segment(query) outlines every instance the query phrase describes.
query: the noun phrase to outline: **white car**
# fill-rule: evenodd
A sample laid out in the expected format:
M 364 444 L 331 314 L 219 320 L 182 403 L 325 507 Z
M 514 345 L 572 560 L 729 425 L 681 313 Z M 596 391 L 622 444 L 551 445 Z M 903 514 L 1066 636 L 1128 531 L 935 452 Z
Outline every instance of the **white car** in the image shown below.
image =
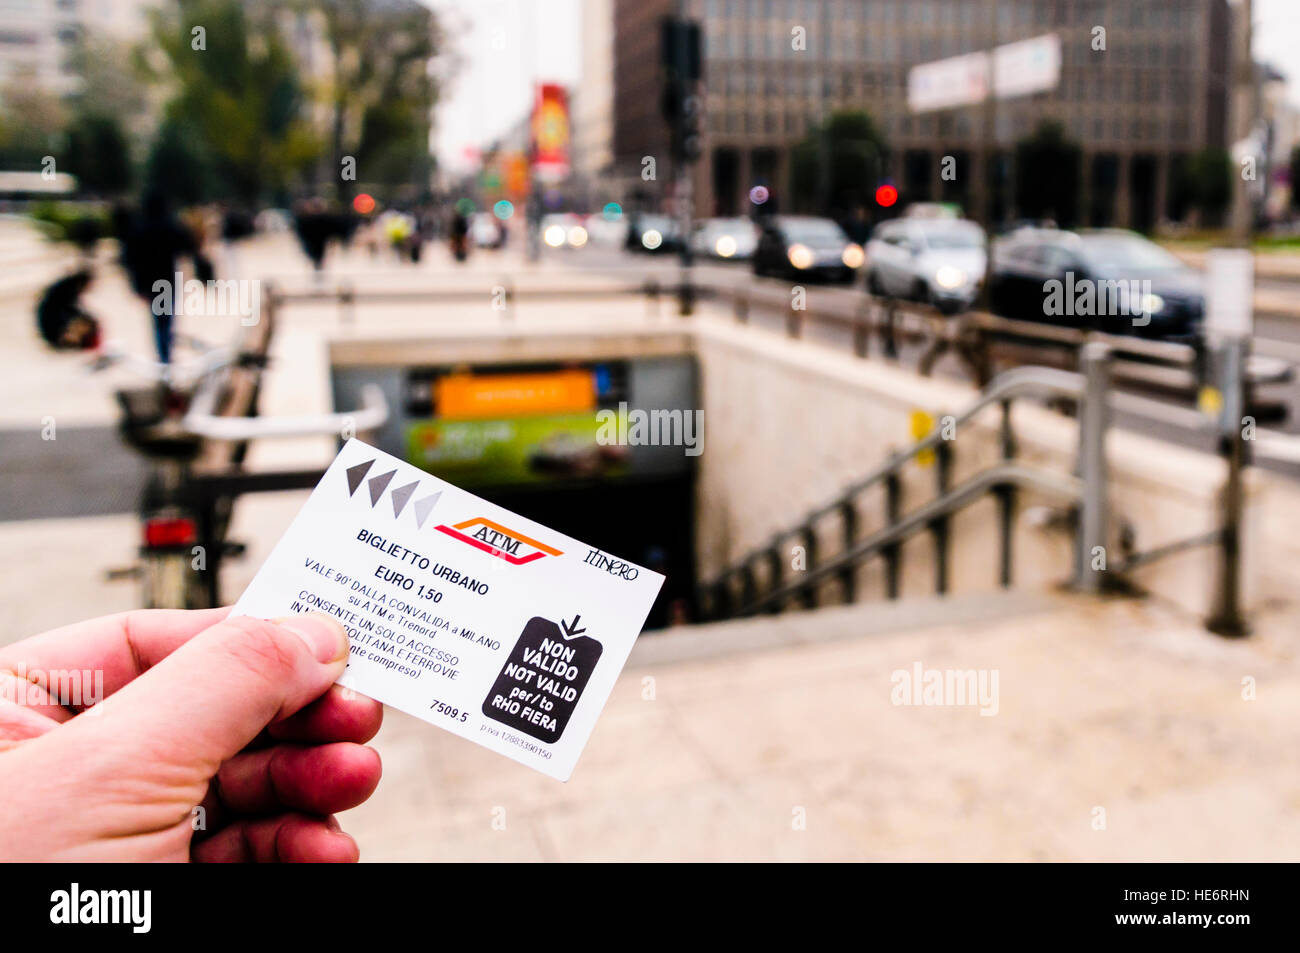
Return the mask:
M 948 314 L 968 309 L 977 297 L 984 278 L 987 262 L 986 239 L 983 231 L 976 223 L 966 220 L 903 218 L 888 221 L 877 227 L 866 249 L 866 278 L 868 290 L 874 295 L 915 300 L 931 304 Z
M 617 248 L 624 242 L 628 226 L 621 216 L 608 218 L 601 213 L 595 213 L 586 218 L 585 225 L 588 235 L 589 242 L 594 246 Z
M 470 222 L 469 233 L 470 239 L 475 247 L 491 249 L 500 248 L 504 242 L 504 226 L 492 213 L 488 212 L 475 213 Z
M 540 223 L 542 239 L 546 246 L 553 248 L 580 248 L 587 245 L 589 236 L 582 217 L 570 213 L 544 215 Z

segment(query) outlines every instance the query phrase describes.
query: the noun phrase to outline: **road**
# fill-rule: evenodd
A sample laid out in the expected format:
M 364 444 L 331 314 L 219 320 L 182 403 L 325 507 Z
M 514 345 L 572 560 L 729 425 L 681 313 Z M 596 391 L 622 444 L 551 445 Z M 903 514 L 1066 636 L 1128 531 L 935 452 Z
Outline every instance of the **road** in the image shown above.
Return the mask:
M 754 277 L 747 263 L 698 260 L 694 268 L 696 282 L 708 287 L 746 289 L 755 299 L 749 318 L 754 325 L 782 332 L 785 313 L 775 304 L 791 293 L 789 281 Z M 677 280 L 681 270 L 676 255 L 633 255 L 616 248 L 588 247 L 578 250 L 543 250 L 543 261 L 580 271 L 608 273 L 626 270 L 647 277 L 658 277 L 667 285 Z M 1187 427 L 1187 416 L 1176 411 L 1190 409 L 1190 401 L 1167 397 L 1157 398 L 1172 411 L 1167 421 L 1117 411 L 1114 422 L 1119 426 L 1207 452 L 1215 452 L 1216 438 L 1207 430 Z M 1300 366 L 1300 316 L 1271 311 L 1257 315 L 1252 353 L 1275 358 Z M 1262 386 L 1257 393 L 1258 400 L 1283 405 L 1285 418 L 1260 424 L 1276 432 L 1300 435 L 1300 378 L 1284 384 Z M 806 307 L 811 313 L 828 306 L 853 307 L 861 302 L 862 292 L 858 287 L 806 286 Z M 831 329 L 809 323 L 806 338 L 846 350 L 852 347 L 851 333 L 846 329 Z M 1294 294 L 1300 302 L 1300 283 L 1278 278 L 1265 278 L 1256 282 L 1259 290 L 1268 292 L 1275 301 L 1279 296 Z M 969 379 L 966 367 L 950 355 L 937 362 L 934 373 Z M 1261 460 L 1257 464 L 1267 469 L 1300 479 L 1300 464 Z M 921 347 L 901 347 L 898 360 L 906 365 L 915 365 Z

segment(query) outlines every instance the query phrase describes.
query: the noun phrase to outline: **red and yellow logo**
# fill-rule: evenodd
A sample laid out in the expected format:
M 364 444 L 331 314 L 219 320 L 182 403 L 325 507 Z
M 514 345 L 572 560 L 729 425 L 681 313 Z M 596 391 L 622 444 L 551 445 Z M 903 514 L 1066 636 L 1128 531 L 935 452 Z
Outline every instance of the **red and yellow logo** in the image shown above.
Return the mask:
M 558 556 L 563 552 L 485 518 L 479 517 L 458 523 L 453 526 L 439 525 L 435 528 L 452 537 L 505 560 L 515 565 L 520 565 L 537 560 L 547 555 Z

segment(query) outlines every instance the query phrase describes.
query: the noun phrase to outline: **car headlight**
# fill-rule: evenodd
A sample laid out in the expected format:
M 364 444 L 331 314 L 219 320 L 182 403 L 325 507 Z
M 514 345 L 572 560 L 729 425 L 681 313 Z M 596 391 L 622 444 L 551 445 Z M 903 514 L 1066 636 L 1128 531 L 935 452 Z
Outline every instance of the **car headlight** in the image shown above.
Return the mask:
M 1140 299 L 1140 313 L 1152 315 L 1160 313 L 1165 308 L 1165 300 L 1160 296 L 1153 293 L 1144 294 Z
M 544 241 L 549 247 L 556 248 L 563 246 L 566 240 L 566 233 L 564 228 L 559 225 L 552 225 L 545 229 L 543 236 Z
M 935 283 L 941 288 L 948 290 L 955 290 L 964 286 L 967 282 L 967 276 L 965 272 L 958 268 L 951 266 L 942 266 L 935 273 Z
M 842 261 L 845 266 L 851 269 L 857 269 L 865 262 L 865 254 L 863 248 L 854 242 L 846 246 L 842 254 Z
M 715 244 L 715 252 L 719 257 L 728 258 L 733 256 L 737 250 L 737 244 L 735 238 L 729 235 L 720 236 Z
M 569 229 L 567 237 L 568 244 L 572 247 L 579 248 L 584 246 L 588 240 L 588 235 L 587 231 L 583 226 L 577 225 Z
M 662 244 L 663 238 L 660 232 L 655 229 L 649 229 L 642 233 L 641 240 L 641 244 L 648 250 L 655 250 Z
M 789 247 L 787 254 L 788 259 L 793 266 L 798 269 L 805 269 L 810 268 L 814 264 L 815 258 L 812 251 L 807 246 L 797 243 Z

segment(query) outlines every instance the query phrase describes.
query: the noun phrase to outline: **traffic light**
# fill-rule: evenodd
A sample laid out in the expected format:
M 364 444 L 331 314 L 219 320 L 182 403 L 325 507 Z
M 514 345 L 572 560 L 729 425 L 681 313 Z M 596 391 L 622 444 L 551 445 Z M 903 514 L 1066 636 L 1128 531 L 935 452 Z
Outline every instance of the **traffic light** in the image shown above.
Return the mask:
M 661 64 L 667 73 L 694 83 L 701 78 L 701 52 L 700 29 L 698 22 L 670 17 L 664 17 L 661 21 Z
M 666 17 L 661 22 L 661 62 L 663 69 L 663 89 L 662 112 L 669 125 L 671 150 L 675 159 L 695 162 L 703 151 L 700 133 L 701 101 L 696 89 L 701 76 L 700 28 L 698 22 Z

